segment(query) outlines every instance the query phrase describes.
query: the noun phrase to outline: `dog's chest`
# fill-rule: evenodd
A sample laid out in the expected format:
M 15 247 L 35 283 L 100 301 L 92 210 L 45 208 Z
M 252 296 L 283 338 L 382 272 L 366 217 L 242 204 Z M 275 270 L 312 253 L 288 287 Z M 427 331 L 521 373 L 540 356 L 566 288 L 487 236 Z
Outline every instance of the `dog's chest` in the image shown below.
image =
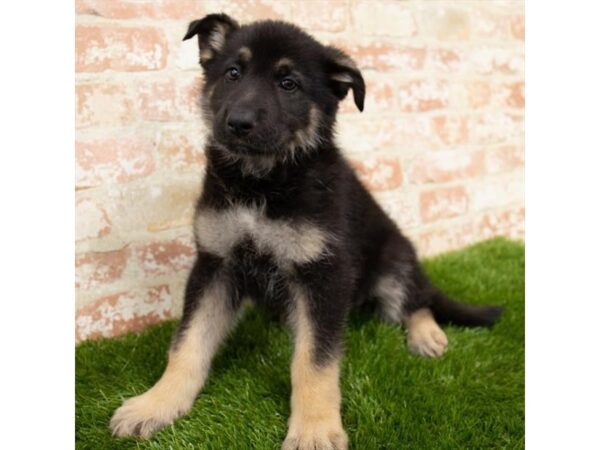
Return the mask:
M 195 220 L 195 232 L 199 247 L 203 250 L 224 258 L 231 257 L 240 243 L 251 241 L 258 254 L 271 256 L 279 266 L 285 266 L 307 263 L 318 259 L 326 250 L 327 236 L 322 229 L 306 221 L 296 221 L 267 218 L 264 209 L 244 206 L 234 206 L 223 210 L 203 208 L 198 211 Z

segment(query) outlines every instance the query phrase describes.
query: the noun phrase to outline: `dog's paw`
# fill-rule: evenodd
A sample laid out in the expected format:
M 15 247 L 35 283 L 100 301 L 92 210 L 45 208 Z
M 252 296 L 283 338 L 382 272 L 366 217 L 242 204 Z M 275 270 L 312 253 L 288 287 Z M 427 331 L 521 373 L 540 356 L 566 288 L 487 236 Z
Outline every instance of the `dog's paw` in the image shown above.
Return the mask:
M 282 450 L 348 450 L 348 441 L 346 433 L 341 426 L 324 426 L 316 423 L 316 426 L 303 426 L 297 431 L 290 430 L 282 446 Z
M 427 357 L 441 357 L 445 351 L 448 344 L 447 338 L 443 330 L 433 321 L 429 321 L 411 329 L 409 329 L 407 337 L 408 347 L 410 351 L 416 354 Z
M 110 428 L 114 436 L 122 437 L 129 436 L 138 436 L 147 438 L 157 431 L 173 422 L 177 418 L 183 415 L 191 408 L 191 404 L 182 404 L 171 397 L 163 396 L 152 389 L 141 395 L 126 400 L 121 407 L 116 410 L 110 421 Z

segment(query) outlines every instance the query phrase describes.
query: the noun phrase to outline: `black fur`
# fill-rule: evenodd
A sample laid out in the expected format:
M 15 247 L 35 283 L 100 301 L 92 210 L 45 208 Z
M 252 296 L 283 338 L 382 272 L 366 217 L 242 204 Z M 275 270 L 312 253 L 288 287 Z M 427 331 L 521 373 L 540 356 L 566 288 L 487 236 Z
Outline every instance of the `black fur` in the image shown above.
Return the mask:
M 214 14 L 191 23 L 184 40 L 197 36 L 205 81 L 201 98 L 202 112 L 210 132 L 206 149 L 207 165 L 202 194 L 197 201 L 194 226 L 198 256 L 187 283 L 182 321 L 172 343 L 168 364 L 163 376 L 148 392 L 128 400 L 113 415 L 110 426 L 116 436 L 142 435 L 146 437 L 187 412 L 206 379 L 211 360 L 218 346 L 232 326 L 244 297 L 266 310 L 289 319 L 295 332 L 296 348 L 292 365 L 292 412 L 283 450 L 348 448 L 340 417 L 339 362 L 346 319 L 351 308 L 363 304 L 375 304 L 389 321 L 407 321 L 409 349 L 425 356 L 441 356 L 447 343 L 444 333 L 432 320 L 465 325 L 492 325 L 499 317 L 501 308 L 463 305 L 451 300 L 431 285 L 420 266 L 414 248 L 359 181 L 333 140 L 337 105 L 352 90 L 354 102 L 361 111 L 364 105 L 365 83 L 355 63 L 337 49 L 322 45 L 293 25 L 269 21 L 242 26 L 226 15 Z
M 493 324 L 500 315 L 500 308 L 462 305 L 451 300 L 431 285 L 420 266 L 414 248 L 359 181 L 335 144 L 333 134 L 338 103 L 352 89 L 357 107 L 362 110 L 366 87 L 360 72 L 348 57 L 336 49 L 322 45 L 296 27 L 282 22 L 264 21 L 241 27 L 225 15 L 212 15 L 191 24 L 185 39 L 198 35 L 200 48 L 208 57 L 201 62 L 206 75 L 201 102 L 212 136 L 206 149 L 207 169 L 202 193 L 197 205 L 197 215 L 208 209 L 221 211 L 240 205 L 262 205 L 268 219 L 292 222 L 302 220 L 315 225 L 334 237 L 327 243 L 327 251 L 313 262 L 295 265 L 291 271 L 283 270 L 271 255 L 258 250 L 251 239 L 241 239 L 226 259 L 209 254 L 200 245 L 198 260 L 189 278 L 181 329 L 185 328 L 194 310 L 204 283 L 218 272 L 228 280 L 232 308 L 237 308 L 242 297 L 249 296 L 259 305 L 286 313 L 291 308 L 289 284 L 300 284 L 309 294 L 309 313 L 315 332 L 315 362 L 322 363 L 340 350 L 345 321 L 350 308 L 365 302 L 377 301 L 373 294 L 374 286 L 383 274 L 395 277 L 407 291 L 401 310 L 406 317 L 420 308 L 429 307 L 438 321 L 472 326 Z M 314 139 L 306 139 L 298 145 L 291 145 L 297 133 L 310 128 L 315 107 L 318 111 L 318 124 L 312 128 Z M 211 45 L 211 33 L 222 33 L 223 45 Z M 274 67 L 284 58 L 292 64 L 278 72 Z M 250 49 L 251 57 L 245 62 L 239 53 L 242 47 Z M 291 85 L 283 79 L 291 79 L 295 87 L 291 90 L 285 89 Z

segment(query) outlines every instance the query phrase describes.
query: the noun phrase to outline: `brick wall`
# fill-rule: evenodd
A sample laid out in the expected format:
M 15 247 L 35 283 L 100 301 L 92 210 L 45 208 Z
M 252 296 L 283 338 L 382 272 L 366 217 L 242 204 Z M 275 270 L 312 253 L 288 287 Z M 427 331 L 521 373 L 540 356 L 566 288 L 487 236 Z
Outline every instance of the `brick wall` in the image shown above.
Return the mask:
M 238 0 L 218 1 L 166 0 L 158 1 L 76 0 L 76 275 L 77 339 L 114 335 L 180 314 L 184 282 L 194 256 L 191 229 L 192 205 L 199 191 L 205 160 L 202 151 L 204 138 L 195 101 L 201 79 L 195 40 L 181 42 L 189 21 L 212 12 L 224 11 L 242 23 L 263 18 L 292 19 L 324 42 L 338 45 L 355 58 L 367 82 L 366 112 L 359 114 L 349 99 L 343 103 L 339 120 L 339 141 L 368 187 L 416 244 L 421 255 L 429 255 L 497 235 L 523 238 L 524 216 L 524 15 L 522 1 L 436 1 L 340 0 L 326 1 Z

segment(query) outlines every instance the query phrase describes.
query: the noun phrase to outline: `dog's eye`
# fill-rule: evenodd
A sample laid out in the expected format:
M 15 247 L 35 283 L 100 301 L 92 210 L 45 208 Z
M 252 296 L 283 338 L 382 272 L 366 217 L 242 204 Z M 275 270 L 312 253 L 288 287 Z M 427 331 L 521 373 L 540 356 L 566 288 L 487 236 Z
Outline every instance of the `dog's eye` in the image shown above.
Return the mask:
M 294 90 L 297 86 L 296 82 L 289 78 L 284 78 L 280 83 L 280 87 L 285 90 L 290 91 Z
M 226 77 L 230 80 L 236 80 L 240 78 L 241 74 L 241 73 L 237 68 L 233 67 L 226 70 Z

